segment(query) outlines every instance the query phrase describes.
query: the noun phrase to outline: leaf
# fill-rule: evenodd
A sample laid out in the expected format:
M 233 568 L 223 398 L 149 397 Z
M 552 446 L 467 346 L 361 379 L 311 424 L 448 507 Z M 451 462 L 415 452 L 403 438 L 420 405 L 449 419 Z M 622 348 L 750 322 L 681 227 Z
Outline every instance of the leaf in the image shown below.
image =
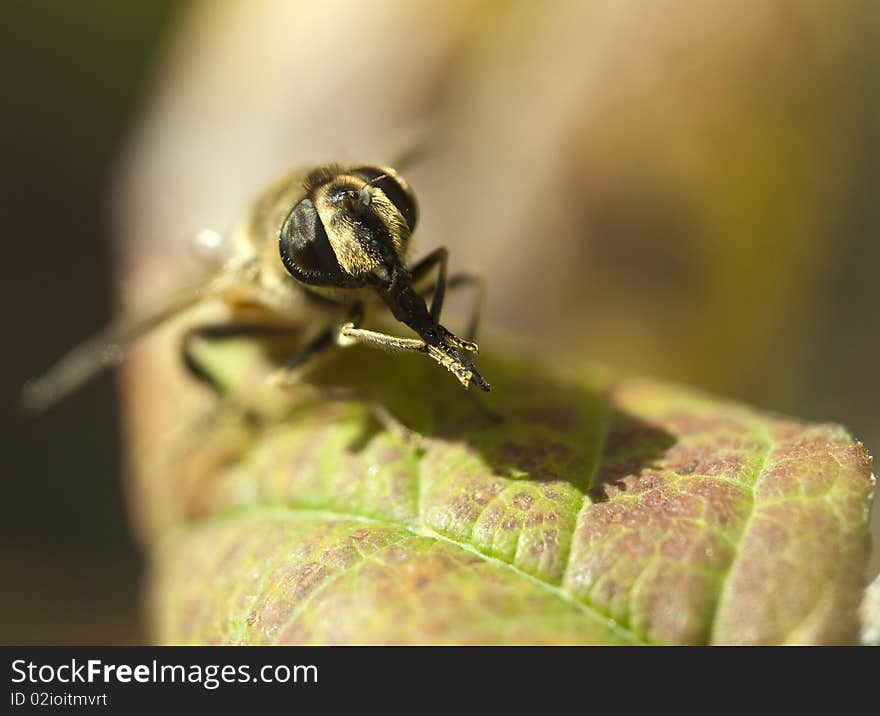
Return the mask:
M 156 639 L 163 643 L 284 644 L 788 644 L 845 643 L 854 640 L 868 548 L 867 517 L 872 487 L 869 455 L 838 426 L 806 424 L 658 382 L 552 368 L 533 358 L 479 361 L 493 388 L 488 405 L 504 418 L 500 422 L 436 366 L 419 356 L 389 356 L 365 349 L 341 351 L 314 379 L 319 384 L 359 386 L 426 438 L 418 449 L 380 426 L 364 402 L 319 400 L 297 390 L 264 392 L 260 421 L 231 410 L 217 415 L 190 455 L 156 473 L 147 487 L 161 504 L 152 550 L 151 615 Z M 204 348 L 201 356 L 231 385 L 258 362 L 252 344 Z

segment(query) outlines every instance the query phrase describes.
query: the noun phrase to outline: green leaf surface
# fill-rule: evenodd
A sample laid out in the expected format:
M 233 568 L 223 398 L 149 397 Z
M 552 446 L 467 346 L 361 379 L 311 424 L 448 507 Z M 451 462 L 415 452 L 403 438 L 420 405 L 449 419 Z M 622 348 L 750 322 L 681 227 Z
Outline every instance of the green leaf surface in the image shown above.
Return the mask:
M 363 401 L 303 399 L 302 391 L 271 389 L 260 421 L 230 410 L 210 425 L 194 454 L 156 478 L 153 489 L 161 492 L 162 518 L 152 549 L 151 617 L 156 639 L 163 643 L 282 644 L 808 644 L 854 641 L 868 549 L 867 518 L 873 484 L 867 452 L 840 427 L 799 422 L 659 382 L 557 369 L 535 360 L 481 359 L 480 367 L 494 388 L 487 402 L 476 401 L 439 368 L 420 356 L 389 356 L 365 349 L 350 349 L 333 358 L 314 379 L 320 385 L 359 386 L 425 439 L 416 447 L 382 427 Z M 201 351 L 215 373 L 233 385 L 259 361 L 251 343 Z

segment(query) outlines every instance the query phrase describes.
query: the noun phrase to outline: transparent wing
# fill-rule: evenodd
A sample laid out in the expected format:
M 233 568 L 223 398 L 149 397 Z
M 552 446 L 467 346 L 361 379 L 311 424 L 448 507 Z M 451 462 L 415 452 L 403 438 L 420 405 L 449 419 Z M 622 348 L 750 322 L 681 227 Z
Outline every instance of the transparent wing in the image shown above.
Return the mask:
M 34 414 L 41 412 L 73 391 L 104 369 L 118 365 L 136 340 L 165 321 L 199 302 L 218 297 L 224 290 L 242 279 L 241 272 L 225 269 L 204 276 L 175 293 L 162 303 L 145 312 L 121 316 L 97 334 L 74 348 L 64 356 L 42 376 L 26 384 L 21 391 L 21 405 L 26 412 Z

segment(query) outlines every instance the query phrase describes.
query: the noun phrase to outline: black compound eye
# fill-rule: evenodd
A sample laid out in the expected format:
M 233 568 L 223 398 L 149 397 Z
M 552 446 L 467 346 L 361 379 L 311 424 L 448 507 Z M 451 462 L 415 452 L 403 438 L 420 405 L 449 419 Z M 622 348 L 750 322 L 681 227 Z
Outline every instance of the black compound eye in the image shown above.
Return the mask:
M 282 261 L 289 272 L 296 278 L 305 283 L 315 285 L 341 285 L 348 278 L 341 268 L 331 245 L 320 217 L 313 203 L 308 199 L 304 199 L 295 206 L 281 227 L 279 246 Z

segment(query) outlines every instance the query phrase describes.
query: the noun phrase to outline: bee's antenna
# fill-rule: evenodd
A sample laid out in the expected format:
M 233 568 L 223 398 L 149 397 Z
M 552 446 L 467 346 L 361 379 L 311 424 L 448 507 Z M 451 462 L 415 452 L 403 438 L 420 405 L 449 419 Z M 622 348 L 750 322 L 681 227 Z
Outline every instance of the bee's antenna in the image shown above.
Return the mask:
M 389 177 L 388 173 L 384 173 L 364 183 L 360 189 L 356 192 L 352 192 L 351 196 L 357 201 L 364 205 L 370 204 L 371 199 L 370 195 L 366 190 L 366 188 L 383 179 Z
M 388 173 L 384 173 L 370 180 L 365 182 L 359 191 L 363 191 L 367 186 L 373 186 L 377 182 L 389 177 Z

